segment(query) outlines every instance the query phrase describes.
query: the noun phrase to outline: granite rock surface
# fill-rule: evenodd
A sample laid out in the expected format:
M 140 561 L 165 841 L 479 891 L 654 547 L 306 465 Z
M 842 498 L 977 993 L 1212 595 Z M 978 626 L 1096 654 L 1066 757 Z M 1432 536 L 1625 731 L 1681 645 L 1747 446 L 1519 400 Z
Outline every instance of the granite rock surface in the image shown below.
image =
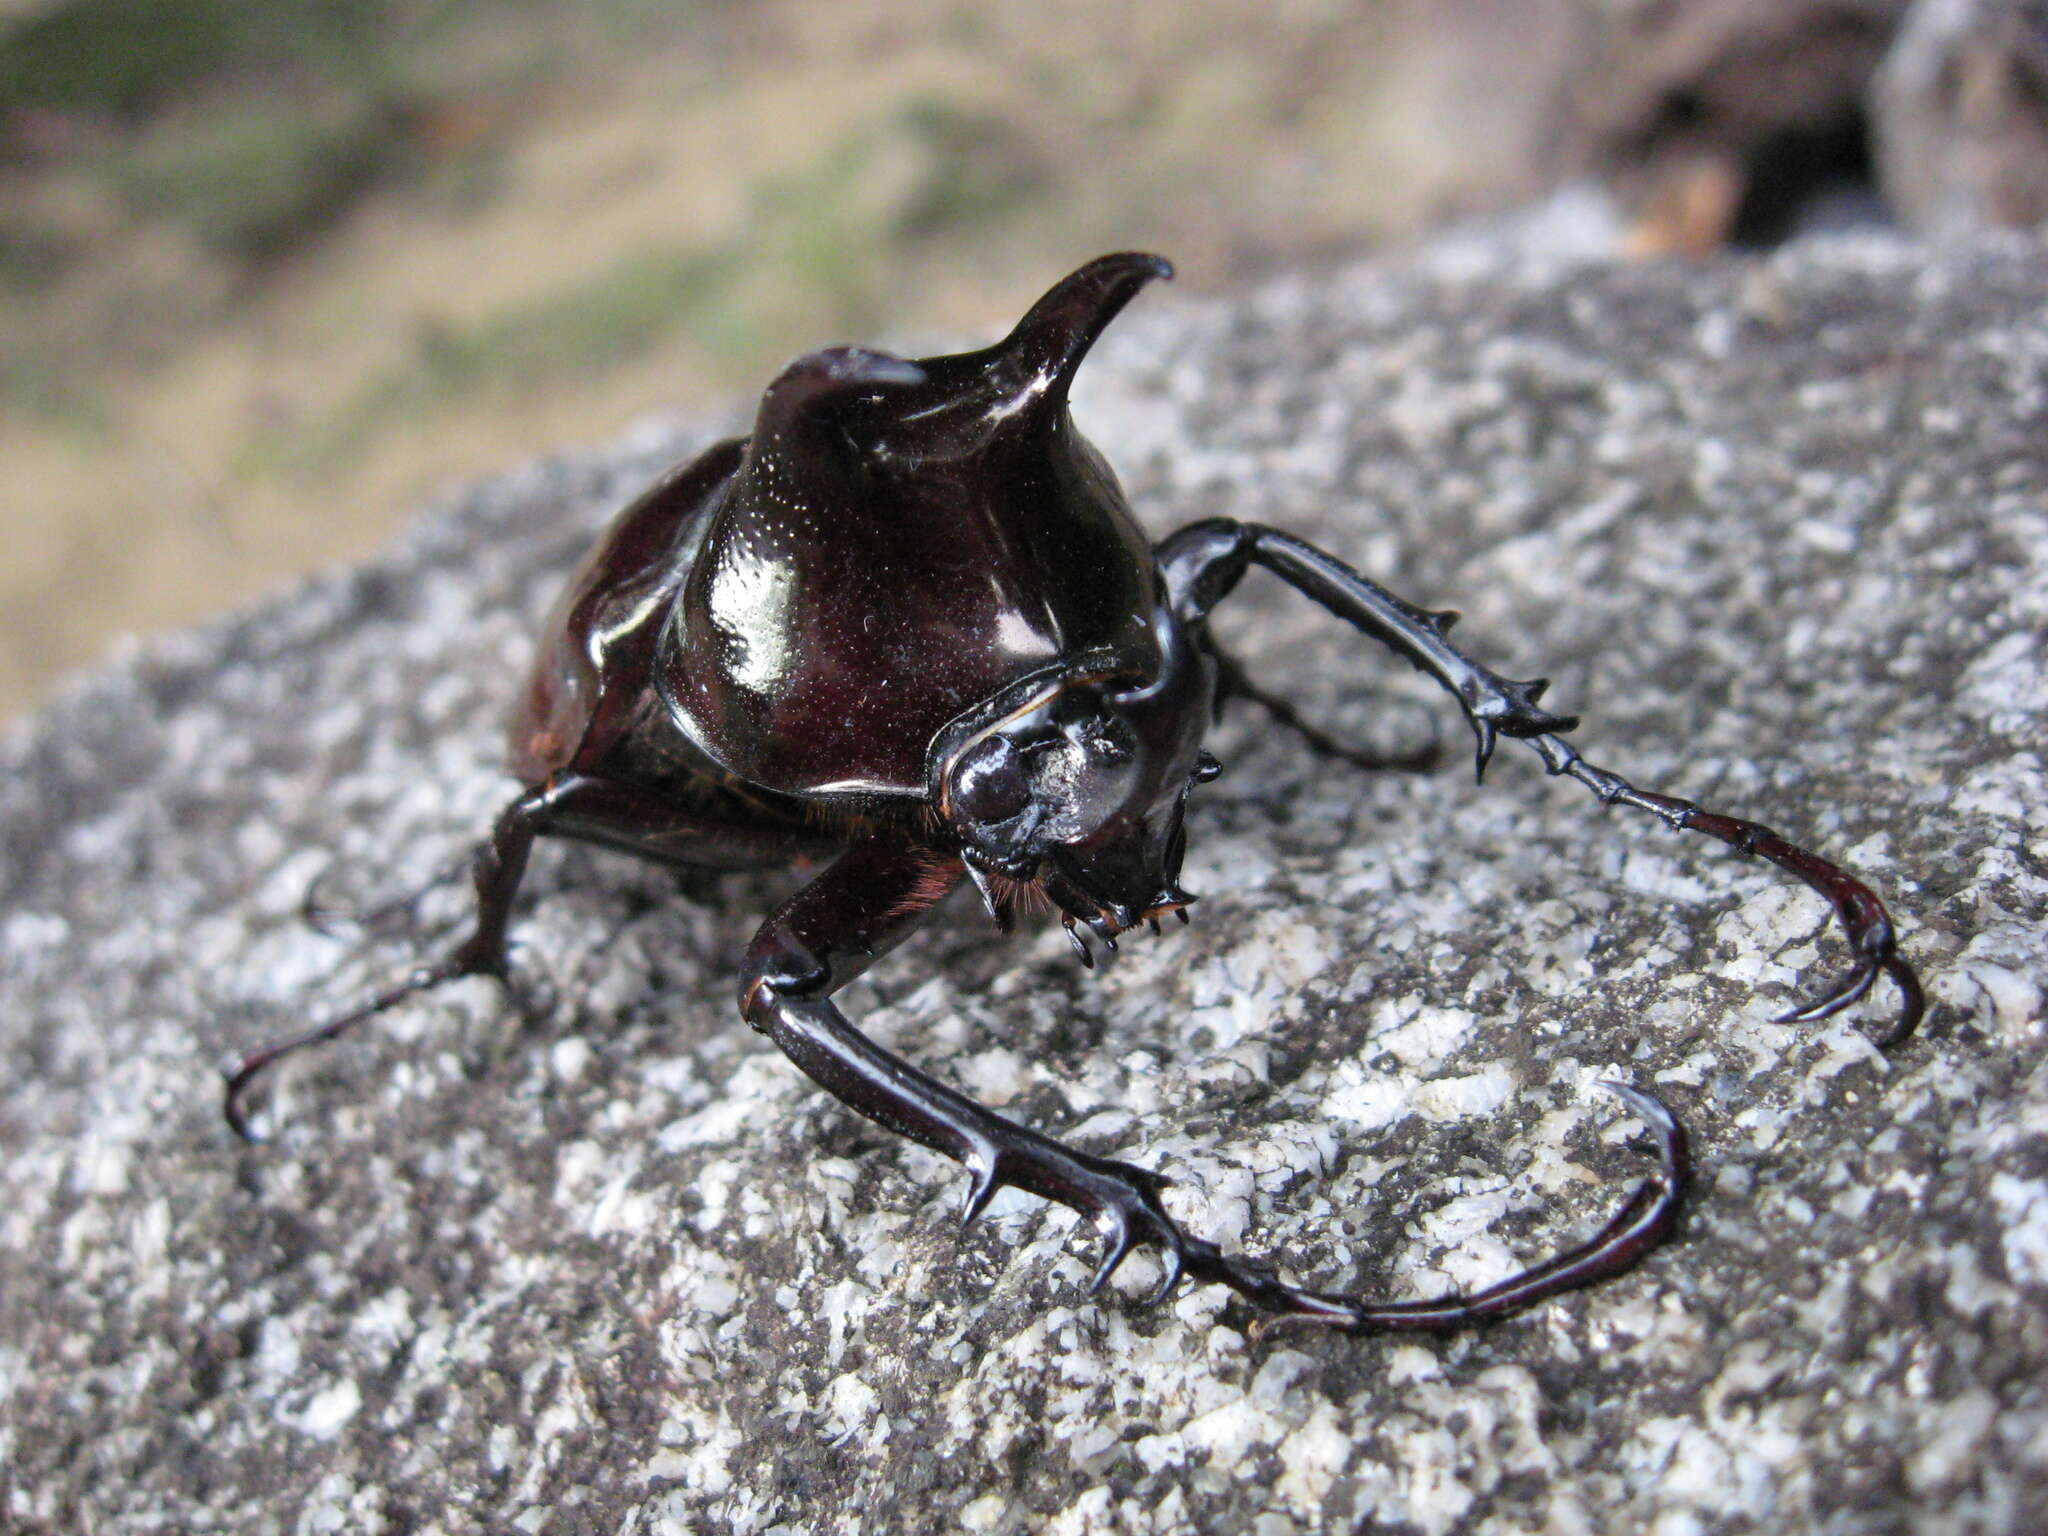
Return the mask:
M 1369 775 L 1326 762 L 1257 716 L 1227 721 L 1215 744 L 1232 771 L 1197 796 L 1190 829 L 1194 924 L 1082 974 L 1055 925 L 1003 939 L 957 902 L 844 1000 L 883 1041 L 1031 1124 L 1171 1174 L 1170 1204 L 1195 1230 L 1279 1259 L 1307 1282 L 1402 1296 L 1484 1284 L 1597 1224 L 1642 1166 L 1609 1076 L 1655 1089 L 1690 1125 L 1701 1171 L 1680 1236 L 1630 1275 L 1472 1335 L 1364 1340 L 1272 1330 L 1213 1288 L 1146 1308 L 1147 1260 L 1090 1300 L 1093 1239 L 1068 1214 L 1011 1191 L 972 1232 L 955 1231 L 960 1171 L 841 1110 L 736 1019 L 735 957 L 789 874 L 687 880 L 592 849 L 543 847 L 517 934 L 517 1000 L 481 980 L 449 987 L 283 1073 L 263 1103 L 270 1143 L 238 1146 L 220 1124 L 217 1064 L 390 981 L 463 907 L 444 889 L 397 931 L 333 939 L 300 919 L 309 881 L 344 903 L 417 884 L 462 850 L 512 789 L 495 766 L 529 636 L 567 567 L 613 507 L 732 421 L 647 426 L 608 450 L 549 458 L 455 496 L 386 557 L 84 677 L 0 747 L 0 1529 L 12 1532 L 1424 1532 L 2014 1532 L 2048 1508 L 2048 782 L 2048 246 L 2018 242 L 1932 249 L 1866 237 L 1696 265 L 1572 266 L 1469 240 L 1402 266 L 1296 278 L 1223 304 L 1148 295 L 1092 362 L 1076 410 L 1155 528 L 1230 513 L 1312 537 L 1418 602 L 1463 609 L 1460 642 L 1513 676 L 1548 674 L 1588 756 L 1653 786 L 1764 820 L 1852 866 L 1888 896 L 1933 1003 L 1921 1035 L 1886 1058 L 1867 1042 L 1890 997 L 1818 1027 L 1771 1022 L 1846 963 L 1821 901 L 1767 867 L 1595 803 L 1510 743 L 1477 788 L 1449 701 L 1277 584 L 1253 579 L 1218 624 L 1256 671 L 1340 735 L 1399 748 L 1443 734 L 1441 772 Z

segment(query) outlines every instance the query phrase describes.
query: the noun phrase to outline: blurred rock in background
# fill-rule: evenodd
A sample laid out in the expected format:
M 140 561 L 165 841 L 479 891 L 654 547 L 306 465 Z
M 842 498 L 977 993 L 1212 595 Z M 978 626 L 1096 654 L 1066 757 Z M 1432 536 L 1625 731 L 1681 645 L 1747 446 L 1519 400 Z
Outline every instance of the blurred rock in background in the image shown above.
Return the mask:
M 1620 6 L 1616 21 L 1593 40 L 1574 84 L 1572 109 L 1578 140 L 1570 159 L 1608 183 L 1628 212 L 1628 248 L 1637 254 L 1697 254 L 1727 244 L 1772 245 L 1806 230 L 1885 217 L 1872 175 L 1865 91 L 1903 15 L 1907 0 L 1690 0 L 1686 3 Z
M 1875 82 L 1872 97 L 1877 167 L 1889 204 L 1899 218 L 1924 232 L 1953 235 L 1985 228 L 2030 228 L 2048 218 L 2048 7 L 2039 0 L 1923 0 L 1914 7 Z
M 1800 231 L 1892 217 L 1926 228 L 2033 224 L 2043 216 L 2042 10 L 2015 0 L 1697 0 L 1588 6 L 1569 0 L 1319 0 L 1184 7 L 1162 0 L 1056 6 L 886 0 L 855 6 L 518 0 L 479 5 L 361 0 L 0 0 L 0 588 L 0 710 L 19 706 L 118 632 L 185 623 L 298 571 L 363 554 L 443 486 L 567 443 L 609 438 L 632 416 L 746 392 L 791 352 L 832 339 L 985 332 L 1055 273 L 1100 250 L 1141 245 L 1173 254 L 1189 287 L 1218 290 L 1280 267 L 1333 262 L 1580 185 L 1574 249 L 1644 255 L 1774 243 Z

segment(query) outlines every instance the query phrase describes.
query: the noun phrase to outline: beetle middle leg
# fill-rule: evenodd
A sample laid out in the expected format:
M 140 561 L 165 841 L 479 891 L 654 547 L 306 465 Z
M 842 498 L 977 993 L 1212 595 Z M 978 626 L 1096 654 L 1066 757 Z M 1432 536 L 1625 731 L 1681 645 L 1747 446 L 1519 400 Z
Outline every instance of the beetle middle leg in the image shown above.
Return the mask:
M 662 861 L 732 867 L 783 859 L 814 846 L 815 834 L 722 818 L 614 780 L 572 773 L 523 793 L 500 812 L 489 836 L 476 847 L 469 863 L 477 899 L 476 916 L 467 936 L 438 961 L 418 967 L 359 1006 L 308 1031 L 262 1045 L 225 1071 L 223 1111 L 229 1126 L 244 1140 L 256 1140 L 243 1101 L 252 1082 L 277 1061 L 302 1049 L 334 1039 L 423 992 L 470 976 L 509 977 L 508 927 L 535 838 L 545 835 L 573 837 Z
M 1675 1217 L 1688 1168 L 1684 1133 L 1661 1102 L 1612 1083 L 1650 1129 L 1657 1146 L 1657 1169 L 1591 1239 L 1474 1295 L 1454 1293 L 1422 1301 L 1379 1303 L 1287 1285 L 1271 1269 L 1190 1234 L 1166 1211 L 1159 1197 L 1168 1180 L 1135 1165 L 1078 1151 L 1002 1117 L 908 1064 L 862 1035 L 833 1002 L 831 995 L 903 939 L 963 876 L 963 868 L 900 832 L 881 831 L 861 839 L 768 919 L 749 948 L 742 979 L 741 1012 L 815 1082 L 867 1118 L 957 1160 L 970 1172 L 961 1220 L 971 1223 L 1000 1187 L 1017 1187 L 1069 1207 L 1094 1224 L 1106 1244 L 1090 1290 L 1105 1282 L 1135 1247 L 1157 1248 L 1164 1272 L 1157 1300 L 1183 1277 L 1226 1285 L 1269 1312 L 1354 1333 L 1449 1329 L 1496 1317 L 1625 1269 L 1660 1241 Z
M 1577 717 L 1554 715 L 1538 705 L 1548 680 L 1511 680 L 1466 656 L 1445 638 L 1458 614 L 1422 609 L 1389 592 L 1332 556 L 1279 530 L 1220 518 L 1187 526 L 1160 543 L 1158 557 L 1176 613 L 1197 626 L 1253 564 L 1263 566 L 1362 632 L 1380 640 L 1456 695 L 1476 735 L 1476 768 L 1482 776 L 1500 737 L 1527 740 L 1550 774 L 1571 777 L 1609 804 L 1620 803 L 1655 814 L 1674 830 L 1699 832 L 1778 865 L 1830 900 L 1856 957 L 1851 973 L 1832 992 L 1781 1016 L 1779 1022 L 1813 1022 L 1839 1012 L 1867 995 L 1879 974 L 1889 976 L 1900 996 L 1899 1014 L 1877 1040 L 1888 1047 L 1912 1034 L 1925 1005 L 1916 974 L 1898 951 L 1889 913 L 1874 892 L 1839 867 L 1756 822 L 1726 816 L 1684 800 L 1639 789 L 1621 776 L 1587 762 L 1561 734 L 1577 727 Z
M 1345 743 L 1308 720 L 1290 700 L 1259 685 L 1237 657 L 1221 649 L 1211 638 L 1207 646 L 1217 665 L 1218 708 L 1239 697 L 1259 708 L 1279 725 L 1295 734 L 1320 756 L 1339 761 L 1364 770 L 1427 774 L 1441 762 L 1441 743 L 1434 733 L 1424 745 L 1397 752 L 1379 753 Z
M 396 896 L 386 897 L 366 906 L 345 906 L 326 900 L 325 888 L 335 869 L 330 865 L 310 882 L 301 903 L 301 917 L 307 926 L 326 937 L 345 938 L 363 934 L 384 934 L 416 919 L 420 905 L 427 896 L 457 881 L 474 866 L 472 853 L 444 864 L 419 885 Z

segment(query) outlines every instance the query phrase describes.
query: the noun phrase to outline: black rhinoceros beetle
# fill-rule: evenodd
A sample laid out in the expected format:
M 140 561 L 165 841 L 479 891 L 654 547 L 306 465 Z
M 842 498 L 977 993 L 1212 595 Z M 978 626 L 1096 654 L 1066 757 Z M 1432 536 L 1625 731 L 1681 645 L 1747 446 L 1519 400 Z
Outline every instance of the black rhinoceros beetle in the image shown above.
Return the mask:
M 1500 735 L 1529 742 L 1551 773 L 1782 866 L 1833 902 L 1857 960 L 1843 985 L 1787 1019 L 1817 1021 L 1861 999 L 1884 972 L 1903 995 L 1894 1041 L 1918 1022 L 1922 995 L 1879 898 L 1842 870 L 1758 825 L 1647 791 L 1585 761 L 1562 736 L 1578 722 L 1538 707 L 1545 682 L 1511 680 L 1466 657 L 1445 638 L 1456 614 L 1415 608 L 1323 552 L 1272 528 L 1217 519 L 1148 542 L 1102 457 L 1075 431 L 1066 401 L 1075 370 L 1108 322 L 1169 264 L 1148 254 L 1112 254 L 1085 265 L 1042 297 L 1006 339 L 983 351 L 911 361 L 860 348 L 831 348 L 797 359 L 765 391 L 753 431 L 679 467 L 622 512 L 571 582 L 546 629 L 511 739 L 510 766 L 524 786 L 475 855 L 476 926 L 449 956 L 317 1031 L 252 1053 L 228 1074 L 226 1115 L 247 1136 L 242 1094 L 265 1065 L 458 976 L 507 976 L 507 920 L 536 836 L 580 838 L 670 863 L 733 868 L 822 856 L 831 860 L 764 922 L 744 955 L 740 1012 L 818 1083 L 853 1109 L 966 1165 L 968 1221 L 1005 1185 L 1074 1207 L 1104 1234 L 1098 1286 L 1137 1244 L 1160 1250 L 1166 1292 L 1184 1275 L 1229 1286 L 1269 1312 L 1358 1332 L 1470 1325 L 1629 1267 L 1669 1230 L 1687 1173 L 1684 1132 L 1660 1101 L 1612 1083 L 1654 1135 L 1658 1167 L 1597 1234 L 1569 1251 L 1476 1294 L 1383 1304 L 1302 1289 L 1183 1230 L 1162 1205 L 1157 1173 L 1073 1149 L 992 1113 L 873 1044 L 842 1015 L 832 995 L 910 933 L 964 878 L 1002 928 L 1021 910 L 1056 908 L 1085 964 L 1088 933 L 1107 943 L 1194 900 L 1179 884 L 1188 794 L 1219 770 L 1202 741 L 1224 697 L 1245 695 L 1329 745 L 1218 650 L 1205 621 L 1251 566 L 1262 566 L 1440 681 L 1464 707 L 1482 772 Z

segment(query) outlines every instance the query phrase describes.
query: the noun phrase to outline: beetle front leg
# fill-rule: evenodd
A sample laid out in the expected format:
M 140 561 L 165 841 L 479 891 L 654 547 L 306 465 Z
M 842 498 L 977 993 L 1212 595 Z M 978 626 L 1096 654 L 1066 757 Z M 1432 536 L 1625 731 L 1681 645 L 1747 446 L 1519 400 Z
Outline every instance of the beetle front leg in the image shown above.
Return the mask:
M 1662 1239 L 1676 1215 L 1687 1170 L 1684 1133 L 1661 1102 L 1618 1084 L 1605 1085 L 1625 1097 L 1654 1134 L 1658 1150 L 1657 1170 L 1594 1236 L 1563 1254 L 1474 1295 L 1452 1294 L 1424 1301 L 1381 1303 L 1289 1286 L 1270 1269 L 1186 1232 L 1164 1208 L 1159 1194 L 1169 1181 L 1145 1168 L 1077 1151 L 994 1113 L 874 1044 L 848 1021 L 830 996 L 898 942 L 961 877 L 962 867 L 900 834 L 875 834 L 857 844 L 766 922 L 747 951 L 740 1005 L 749 1024 L 768 1035 L 811 1078 L 865 1117 L 963 1163 L 970 1175 L 961 1218 L 971 1223 L 1000 1187 L 1020 1188 L 1074 1209 L 1098 1229 L 1106 1246 L 1089 1289 L 1099 1288 L 1137 1246 L 1158 1249 L 1165 1274 L 1154 1300 L 1164 1297 L 1182 1277 L 1226 1285 L 1271 1314 L 1357 1333 L 1450 1329 L 1482 1322 L 1626 1269 Z
M 1108 1244 L 1097 1285 L 1140 1243 L 1177 1248 L 1179 1233 L 1157 1201 L 1158 1176 L 1140 1168 L 1073 1150 L 985 1108 L 886 1051 L 853 1027 L 830 996 L 897 944 L 965 874 L 959 860 L 941 858 L 908 836 L 883 831 L 858 842 L 764 923 L 749 948 L 742 977 L 741 1012 L 751 1026 L 767 1035 L 813 1080 L 859 1114 L 965 1165 L 971 1178 L 962 1207 L 962 1224 L 973 1222 L 1000 1187 L 1015 1186 L 1076 1209 L 1096 1224 Z
M 1566 775 L 1590 789 L 1605 803 L 1623 803 L 1656 815 L 1675 830 L 1697 831 L 1784 868 L 1831 902 L 1857 959 L 1844 983 L 1815 1002 L 1784 1014 L 1780 1022 L 1811 1022 L 1828 1017 L 1866 996 L 1880 973 L 1890 976 L 1901 997 L 1899 1015 L 1877 1041 L 1888 1048 L 1912 1034 L 1925 1003 L 1917 975 L 1898 951 L 1890 915 L 1876 894 L 1844 870 L 1756 822 L 1725 816 L 1683 800 L 1641 790 L 1617 775 L 1588 763 L 1560 734 L 1577 727 L 1577 717 L 1553 715 L 1537 706 L 1548 680 L 1510 680 L 1464 655 L 1445 638 L 1457 613 L 1422 609 L 1398 597 L 1323 551 L 1272 528 L 1220 519 L 1190 525 L 1161 542 L 1157 555 L 1175 613 L 1190 623 L 1199 623 L 1253 564 L 1263 566 L 1361 631 L 1378 639 L 1435 678 L 1458 698 L 1477 737 L 1477 768 L 1482 775 L 1500 735 L 1528 741 L 1552 775 Z
M 1262 565 L 1358 629 L 1385 644 L 1434 677 L 1459 699 L 1476 736 L 1476 769 L 1482 777 L 1500 735 L 1522 738 L 1576 728 L 1577 718 L 1556 715 L 1537 707 L 1548 679 L 1512 680 L 1465 656 L 1444 637 L 1460 617 L 1455 610 L 1427 610 L 1406 602 L 1330 555 L 1276 529 L 1217 518 L 1182 529 L 1161 543 L 1157 552 L 1173 609 L 1185 622 L 1200 622 L 1254 564 Z

